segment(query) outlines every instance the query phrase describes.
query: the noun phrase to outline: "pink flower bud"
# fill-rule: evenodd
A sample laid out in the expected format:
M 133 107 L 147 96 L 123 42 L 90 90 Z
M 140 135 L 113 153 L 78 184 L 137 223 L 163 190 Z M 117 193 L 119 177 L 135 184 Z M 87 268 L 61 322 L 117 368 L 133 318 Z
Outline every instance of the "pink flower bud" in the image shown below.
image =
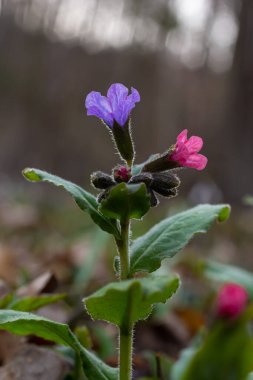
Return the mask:
M 117 182 L 128 182 L 131 177 L 131 170 L 128 168 L 124 166 L 119 166 L 115 168 L 114 168 L 113 172 L 114 178 Z
M 237 284 L 227 283 L 220 289 L 217 297 L 216 306 L 216 310 L 218 317 L 232 319 L 238 317 L 244 310 L 246 306 L 248 299 L 248 294 L 245 288 Z

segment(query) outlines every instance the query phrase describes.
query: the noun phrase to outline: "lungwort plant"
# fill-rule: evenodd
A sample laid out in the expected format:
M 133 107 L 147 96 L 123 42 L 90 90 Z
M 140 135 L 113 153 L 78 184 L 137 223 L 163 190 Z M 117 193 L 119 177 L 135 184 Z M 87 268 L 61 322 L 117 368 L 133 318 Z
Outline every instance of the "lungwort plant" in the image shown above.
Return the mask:
M 136 323 L 147 318 L 152 311 L 153 304 L 164 303 L 174 295 L 181 283 L 176 273 L 160 276 L 156 272 L 164 259 L 171 258 L 179 252 L 196 233 L 205 233 L 215 220 L 225 221 L 229 214 L 229 205 L 201 205 L 163 220 L 138 239 L 130 241 L 132 219 L 141 220 L 151 208 L 158 205 L 160 196 L 172 198 L 177 195 L 180 184 L 178 174 L 180 169 L 185 167 L 203 170 L 207 163 L 207 158 L 199 153 L 203 144 L 202 138 L 195 136 L 187 138 L 187 130 L 182 131 L 177 138 L 176 144 L 171 145 L 163 154 L 154 154 L 144 163 L 135 166 L 135 151 L 131 129 L 131 112 L 140 99 L 138 91 L 132 87 L 130 95 L 124 85 L 115 83 L 109 89 L 106 97 L 93 90 L 86 99 L 87 114 L 97 116 L 107 128 L 119 154 L 122 163 L 113 168 L 109 174 L 98 171 L 91 175 L 91 183 L 98 191 L 97 197 L 75 184 L 59 177 L 37 169 L 27 168 L 22 172 L 25 178 L 33 182 L 49 182 L 66 190 L 73 198 L 82 211 L 88 212 L 94 223 L 113 237 L 117 248 L 117 254 L 114 265 L 116 276 L 115 282 L 108 284 L 83 300 L 85 309 L 94 320 L 104 320 L 117 326 L 119 333 L 119 355 L 118 368 L 112 368 L 103 362 L 93 353 L 84 348 L 67 325 L 54 322 L 37 315 L 13 310 L 4 310 L 0 312 L 0 328 L 20 335 L 33 334 L 59 344 L 71 347 L 79 356 L 87 380 L 128 380 L 132 378 L 133 331 Z

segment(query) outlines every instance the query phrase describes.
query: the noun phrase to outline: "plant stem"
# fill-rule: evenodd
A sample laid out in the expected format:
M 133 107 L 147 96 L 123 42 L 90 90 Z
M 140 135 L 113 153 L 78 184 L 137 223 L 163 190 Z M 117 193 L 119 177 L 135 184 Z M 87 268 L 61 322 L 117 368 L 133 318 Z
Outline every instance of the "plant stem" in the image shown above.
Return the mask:
M 128 278 L 129 270 L 130 266 L 129 253 L 129 235 L 130 223 L 128 219 L 121 221 L 121 240 L 117 243 L 119 251 L 120 259 L 120 280 L 124 280 Z
M 133 334 L 133 330 L 131 327 L 128 332 L 122 329 L 120 329 L 120 347 L 119 374 L 119 380 L 131 380 L 132 368 L 132 354 Z
M 133 334 L 133 330 L 132 325 L 127 324 L 128 315 L 126 315 L 124 327 L 122 326 L 120 327 L 119 348 L 119 380 L 131 380 L 132 368 L 132 356 Z M 121 221 L 121 240 L 116 241 L 119 253 L 120 259 L 120 281 L 125 280 L 129 278 L 130 261 L 129 254 L 129 241 L 130 223 L 128 219 L 126 219 Z

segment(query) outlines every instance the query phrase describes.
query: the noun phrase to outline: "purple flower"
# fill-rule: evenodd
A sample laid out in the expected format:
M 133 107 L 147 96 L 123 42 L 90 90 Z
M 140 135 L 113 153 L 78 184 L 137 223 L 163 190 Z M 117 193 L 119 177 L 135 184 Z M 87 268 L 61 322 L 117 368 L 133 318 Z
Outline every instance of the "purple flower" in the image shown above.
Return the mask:
M 140 96 L 137 90 L 132 87 L 130 96 L 128 93 L 128 88 L 123 85 L 124 84 L 116 83 L 111 85 L 107 93 L 107 96 L 102 96 L 100 92 L 93 91 L 88 94 L 86 98 L 85 105 L 87 109 L 87 115 L 93 115 L 98 117 L 101 119 L 111 128 L 113 127 L 114 120 L 121 126 L 123 127 L 129 117 L 131 110 L 135 107 L 135 103 L 140 102 Z

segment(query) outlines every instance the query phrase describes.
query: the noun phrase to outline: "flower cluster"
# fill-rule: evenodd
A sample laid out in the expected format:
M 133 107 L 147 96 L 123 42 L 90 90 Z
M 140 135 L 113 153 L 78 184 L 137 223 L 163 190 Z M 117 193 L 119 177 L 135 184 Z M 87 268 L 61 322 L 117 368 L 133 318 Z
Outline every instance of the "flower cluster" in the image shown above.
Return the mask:
M 124 182 L 130 184 L 128 185 L 142 183 L 146 185 L 148 193 L 150 194 L 150 201 L 152 207 L 156 206 L 159 202 L 155 194 L 156 193 L 165 197 L 169 198 L 173 197 L 177 195 L 177 191 L 180 184 L 179 178 L 173 173 L 168 172 L 160 173 L 142 173 L 135 175 L 131 175 L 129 168 L 122 166 L 118 166 L 113 169 L 113 174 L 111 175 L 104 173 L 100 171 L 96 172 L 91 175 L 91 182 L 94 187 L 98 189 L 103 190 L 98 196 L 98 200 L 101 201 L 105 198 L 111 189 L 119 183 Z
M 106 197 L 111 188 L 121 182 L 125 182 L 129 184 L 145 183 L 151 199 L 151 206 L 158 205 L 158 200 L 155 193 L 169 198 L 177 195 L 178 189 L 180 182 L 178 178 L 172 170 L 184 167 L 194 168 L 198 170 L 203 170 L 207 164 L 207 158 L 198 152 L 202 149 L 203 143 L 202 137 L 194 136 L 187 138 L 188 131 L 185 129 L 178 135 L 176 143 L 169 148 L 166 152 L 151 157 L 148 161 L 141 165 L 138 174 L 132 175 L 132 166 L 135 154 L 132 138 L 130 131 L 130 114 L 136 103 L 140 101 L 140 96 L 137 90 L 132 87 L 130 96 L 128 89 L 123 84 L 117 83 L 110 86 L 106 96 L 102 96 L 100 92 L 93 91 L 88 94 L 85 104 L 88 115 L 94 115 L 100 118 L 111 130 L 114 141 L 122 159 L 126 162 L 128 166 L 119 166 L 114 169 L 112 176 L 101 172 L 92 173 L 91 182 L 97 188 L 103 190 L 98 199 L 100 200 Z

